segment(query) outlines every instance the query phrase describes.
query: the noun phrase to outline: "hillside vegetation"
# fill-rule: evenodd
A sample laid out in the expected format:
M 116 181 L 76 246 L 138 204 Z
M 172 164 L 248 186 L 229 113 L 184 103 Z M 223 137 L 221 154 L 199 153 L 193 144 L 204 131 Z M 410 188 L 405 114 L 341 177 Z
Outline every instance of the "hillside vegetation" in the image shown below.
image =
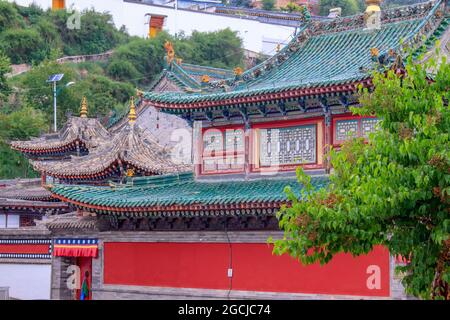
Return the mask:
M 110 15 L 89 10 L 81 12 L 81 29 L 69 30 L 65 24 L 70 14 L 65 11 L 45 11 L 35 5 L 23 7 L 0 0 L 0 178 L 28 177 L 36 175 L 30 168 L 27 160 L 18 153 L 10 149 L 7 143 L 11 140 L 26 139 L 50 131 L 53 123 L 52 88 L 46 81 L 51 74 L 64 73 L 64 78 L 58 83 L 57 98 L 57 108 L 58 128 L 63 125 L 69 114 L 78 114 L 82 97 L 87 96 L 89 117 L 97 117 L 105 123 L 112 114 L 122 113 L 137 88 L 144 90 L 163 69 L 164 42 L 168 40 L 173 42 L 177 57 L 182 58 L 184 62 L 232 69 L 243 64 L 242 40 L 235 33 L 228 29 L 207 33 L 194 32 L 191 36 L 179 35 L 176 39 L 163 31 L 154 39 L 145 39 L 129 36 L 125 27 L 116 28 Z M 60 57 L 74 55 L 99 54 L 113 49 L 112 57 L 106 61 L 60 64 L 55 61 Z M 33 69 L 20 75 L 7 78 L 6 74 L 11 72 L 11 64 L 31 64 Z

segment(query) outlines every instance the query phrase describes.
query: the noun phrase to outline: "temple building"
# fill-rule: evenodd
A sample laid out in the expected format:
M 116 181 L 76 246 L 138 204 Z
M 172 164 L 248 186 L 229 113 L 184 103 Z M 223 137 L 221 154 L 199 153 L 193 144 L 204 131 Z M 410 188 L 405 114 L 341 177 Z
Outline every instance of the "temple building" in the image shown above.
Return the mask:
M 121 127 L 120 131 L 114 134 L 109 141 L 104 141 L 102 145 L 98 147 L 87 155 L 83 156 L 71 156 L 70 160 L 52 161 L 31 161 L 34 169 L 42 174 L 43 181 L 47 181 L 49 176 L 54 184 L 56 180 L 60 183 L 106 184 L 109 181 L 119 182 L 128 177 L 157 175 L 169 173 L 191 171 L 191 166 L 182 164 L 177 164 L 171 159 L 172 155 L 170 148 L 164 148 L 157 143 L 151 133 L 136 124 L 136 109 L 134 103 L 134 99 L 132 99 L 127 125 Z
M 31 159 L 48 160 L 65 159 L 72 155 L 82 156 L 88 154 L 90 150 L 97 147 L 107 141 L 111 139 L 111 135 L 97 119 L 87 117 L 87 103 L 86 98 L 83 98 L 80 115 L 80 117 L 70 116 L 64 127 L 59 132 L 51 134 L 46 134 L 38 138 L 25 141 L 12 141 L 10 144 L 12 149 L 20 151 L 27 157 Z
M 178 170 L 171 173 L 151 176 L 129 177 L 126 182 L 102 186 L 44 181 L 55 199 L 67 204 L 73 212 L 51 217 L 36 227 L 46 230 L 52 256 L 51 299 L 81 299 L 80 284 L 86 281 L 91 289 L 89 299 L 179 299 L 188 298 L 363 299 L 403 299 L 408 298 L 394 272 L 395 260 L 383 246 L 376 246 L 369 254 L 357 257 L 344 253 L 338 254 L 326 265 L 303 265 L 288 255 L 276 256 L 267 242 L 268 237 L 283 238 L 275 214 L 283 204 L 290 205 L 283 190 L 289 185 L 299 196 L 301 189 L 294 173 L 299 165 L 310 175 L 313 188 L 327 187 L 331 169 L 326 155 L 331 146 L 338 148 L 346 140 L 356 136 L 367 137 L 376 130 L 379 118 L 355 116 L 348 107 L 359 107 L 358 86 L 373 88 L 371 71 L 377 68 L 390 68 L 400 73 L 405 72 L 403 61 L 410 49 L 418 63 L 419 54 L 431 50 L 438 39 L 448 47 L 450 12 L 447 0 L 438 0 L 381 11 L 378 0 L 368 0 L 367 12 L 359 15 L 322 21 L 312 20 L 305 13 L 301 28 L 291 42 L 268 60 L 246 71 L 236 68 L 231 76 L 214 77 L 206 70 L 191 81 L 176 68 L 184 65 L 177 60 L 171 44 L 166 44 L 166 70 L 153 89 L 159 86 L 165 89 L 142 93 L 140 99 L 141 109 L 154 108 L 158 116 L 164 114 L 176 115 L 192 126 L 191 149 L 194 166 L 193 172 Z M 73 162 L 74 168 L 64 167 L 57 174 L 74 174 L 77 163 Z M 145 141 L 136 134 L 136 149 L 145 148 Z M 115 137 L 131 124 L 122 120 Z M 101 146 L 79 160 L 94 157 Z M 20 235 L 9 235 L 8 241 L 19 241 Z M 74 279 L 78 286 L 67 286 L 68 279 Z M 161 166 L 173 164 L 161 159 Z
M 76 262 L 82 271 L 91 270 L 92 299 L 123 298 L 330 298 L 406 298 L 393 272 L 395 261 L 386 248 L 378 246 L 368 255 L 355 258 L 347 254 L 338 254 L 329 264 L 304 266 L 288 256 L 274 256 L 267 242 L 268 236 L 282 237 L 275 215 L 280 206 L 288 203 L 283 191 L 287 184 L 299 192 L 294 172 L 296 167 L 301 166 L 312 176 L 312 182 L 316 189 L 327 185 L 329 168 L 326 155 L 330 146 L 338 147 L 351 136 L 367 136 L 377 128 L 378 118 L 354 116 L 349 110 L 350 106 L 358 107 L 357 89 L 359 85 L 372 88 L 371 70 L 383 66 L 404 73 L 403 59 L 407 48 L 414 50 L 414 57 L 432 48 L 436 39 L 448 41 L 450 17 L 447 1 L 436 1 L 381 11 L 378 2 L 370 0 L 366 14 L 326 21 L 311 21 L 305 15 L 305 25 L 284 49 L 258 66 L 244 72 L 237 70 L 232 78 L 212 80 L 205 75 L 199 89 L 143 93 L 143 103 L 155 107 L 161 112 L 178 115 L 193 126 L 193 152 L 195 172 L 132 179 L 133 184 L 109 187 L 57 185 L 50 186 L 54 197 L 68 204 L 77 211 L 71 226 L 51 230 L 55 248 L 65 248 L 56 252 L 53 267 L 60 275 L 53 278 L 53 298 L 65 298 L 74 294 L 63 285 L 66 279 L 61 271 Z M 75 222 L 88 220 L 92 224 L 86 230 Z M 80 249 L 80 242 L 86 245 L 85 256 Z M 171 52 L 165 60 L 175 57 Z M 54 224 L 63 217 L 55 217 Z

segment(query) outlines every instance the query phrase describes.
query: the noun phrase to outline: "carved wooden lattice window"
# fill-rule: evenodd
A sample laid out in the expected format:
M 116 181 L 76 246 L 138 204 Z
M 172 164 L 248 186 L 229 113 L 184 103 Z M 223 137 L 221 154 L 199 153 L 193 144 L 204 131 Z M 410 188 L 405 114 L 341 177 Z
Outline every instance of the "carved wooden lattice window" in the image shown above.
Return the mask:
M 363 137 L 368 138 L 369 134 L 377 130 L 377 125 L 380 119 L 376 118 L 362 118 L 360 119 L 348 119 L 336 120 L 334 126 L 334 144 L 339 144 L 345 141 L 355 137 Z
M 316 125 L 303 125 L 305 126 L 300 126 L 272 129 L 260 129 L 260 165 L 263 166 L 279 165 L 294 164 L 307 164 L 316 163 L 317 151 L 316 140 L 317 142 Z
M 227 129 L 223 130 L 217 129 L 209 129 L 204 132 L 203 137 L 203 172 L 234 171 L 242 171 L 244 167 L 244 133 L 243 129 Z

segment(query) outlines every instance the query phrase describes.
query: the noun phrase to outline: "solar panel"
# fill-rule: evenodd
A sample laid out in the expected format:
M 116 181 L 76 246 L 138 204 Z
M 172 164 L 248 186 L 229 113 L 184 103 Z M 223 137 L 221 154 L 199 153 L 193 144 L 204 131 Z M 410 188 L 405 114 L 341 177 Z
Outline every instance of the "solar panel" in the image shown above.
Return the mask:
M 55 82 L 59 81 L 63 78 L 64 74 L 53 74 L 55 75 L 51 75 L 48 79 L 47 82 Z

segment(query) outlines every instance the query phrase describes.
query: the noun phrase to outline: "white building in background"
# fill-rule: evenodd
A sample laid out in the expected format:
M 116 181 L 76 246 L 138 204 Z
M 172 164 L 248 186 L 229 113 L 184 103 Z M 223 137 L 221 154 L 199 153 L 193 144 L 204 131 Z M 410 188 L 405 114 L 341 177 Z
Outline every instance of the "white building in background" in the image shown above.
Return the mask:
M 45 9 L 50 8 L 74 8 L 79 11 L 92 8 L 100 12 L 109 12 L 112 16 L 117 27 L 125 26 L 130 35 L 148 37 L 152 32 L 151 28 L 155 26 L 167 31 L 172 35 L 183 31 L 187 36 L 195 30 L 203 32 L 220 30 L 229 27 L 232 31 L 237 31 L 239 36 L 243 39 L 244 48 L 250 51 L 269 55 L 274 54 L 277 46 L 287 44 L 296 31 L 296 27 L 300 25 L 299 16 L 295 14 L 277 13 L 266 11 L 224 7 L 211 0 L 200 1 L 186 0 L 180 0 L 176 2 L 172 0 L 144 0 L 140 1 L 126 0 L 8 0 L 24 6 L 34 3 Z

